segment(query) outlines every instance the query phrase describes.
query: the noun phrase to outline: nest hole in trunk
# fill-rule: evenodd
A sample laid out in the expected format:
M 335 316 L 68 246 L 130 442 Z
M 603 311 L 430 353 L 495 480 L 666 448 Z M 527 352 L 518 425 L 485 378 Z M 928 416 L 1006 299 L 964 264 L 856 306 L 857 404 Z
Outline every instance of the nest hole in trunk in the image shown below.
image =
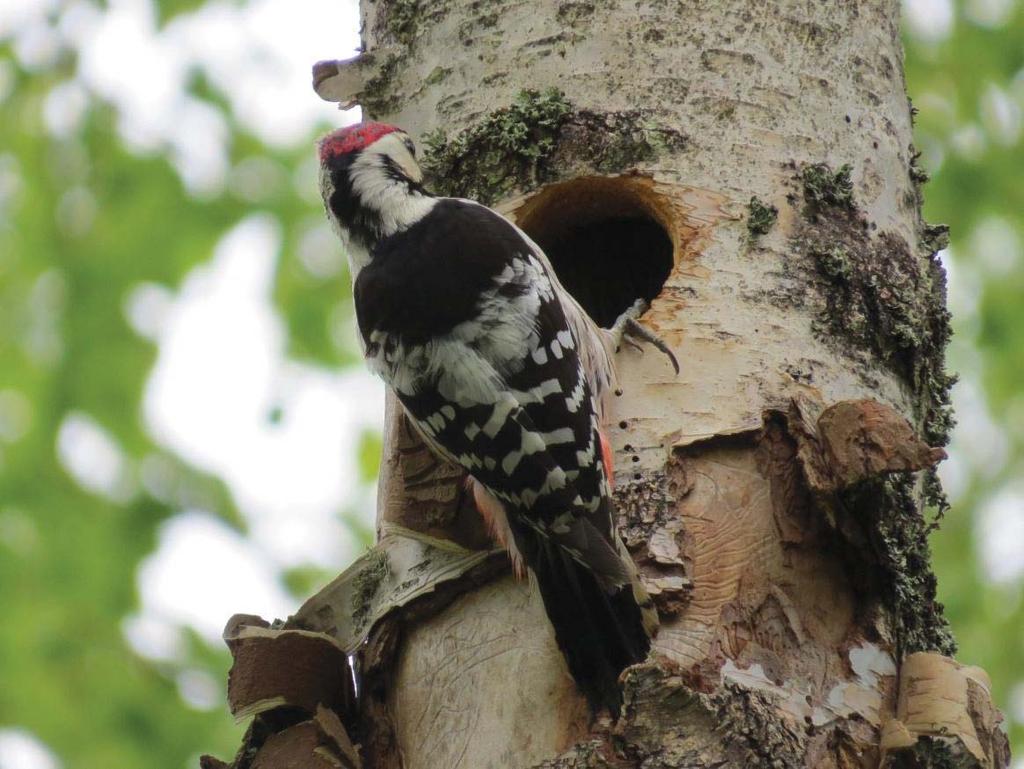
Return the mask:
M 586 177 L 549 186 L 523 204 L 516 212 L 517 223 L 546 253 L 563 285 L 601 326 L 608 327 L 639 298 L 651 301 L 659 294 L 675 263 L 675 245 L 670 234 L 671 214 L 666 200 L 655 193 L 651 181 L 643 177 Z

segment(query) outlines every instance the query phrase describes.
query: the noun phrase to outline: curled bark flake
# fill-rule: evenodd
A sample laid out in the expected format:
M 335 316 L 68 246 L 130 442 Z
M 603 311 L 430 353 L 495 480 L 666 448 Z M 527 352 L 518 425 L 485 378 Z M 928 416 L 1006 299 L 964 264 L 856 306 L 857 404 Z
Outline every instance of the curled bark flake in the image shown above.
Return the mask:
M 914 472 L 932 467 L 947 456 L 943 449 L 930 447 L 919 439 L 908 421 L 892 407 L 871 399 L 838 402 L 824 410 L 816 420 L 812 420 L 815 405 L 793 400 L 788 415 L 775 414 L 784 421 L 785 429 L 796 442 L 796 453 L 807 486 L 818 496 L 837 493 L 868 480 L 896 473 Z M 770 422 L 772 413 L 765 418 Z
M 351 684 L 351 675 L 346 654 L 336 640 L 325 634 L 293 629 L 273 629 L 257 618 L 235 616 L 229 623 L 225 633 L 225 640 L 234 658 L 228 681 L 228 701 L 231 712 L 238 719 L 281 707 L 296 707 L 313 714 L 321 704 L 344 713 L 353 706 L 355 697 Z
M 942 449 L 930 448 L 916 436 L 908 421 L 891 407 L 873 400 L 844 401 L 827 408 L 815 418 L 820 404 L 794 399 L 787 414 L 771 411 L 765 420 L 777 419 L 796 442 L 796 454 L 803 479 L 824 519 L 842 536 L 845 551 L 859 561 L 877 563 L 882 569 L 856 569 L 849 572 L 862 592 L 884 591 L 888 605 L 899 619 L 894 632 L 900 654 L 924 650 L 937 650 L 951 654 L 955 649 L 942 609 L 936 598 L 935 577 L 930 567 L 927 526 L 911 472 L 930 468 L 946 454 Z
M 818 420 L 818 429 L 825 458 L 838 487 L 848 487 L 870 477 L 897 472 L 913 472 L 933 466 L 946 457 L 944 449 L 929 447 L 917 437 L 907 420 L 891 407 L 873 400 L 843 401 L 827 409 Z

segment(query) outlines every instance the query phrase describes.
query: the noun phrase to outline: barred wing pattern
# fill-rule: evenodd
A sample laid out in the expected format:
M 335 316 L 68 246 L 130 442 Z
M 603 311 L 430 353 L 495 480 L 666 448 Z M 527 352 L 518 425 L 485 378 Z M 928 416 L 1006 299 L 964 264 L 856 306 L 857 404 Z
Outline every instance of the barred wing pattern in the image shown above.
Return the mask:
M 596 400 L 584 368 L 578 325 L 565 312 L 580 312 L 550 273 L 546 258 L 506 220 L 483 206 L 464 201 L 442 199 L 423 220 L 378 244 L 370 264 L 361 271 L 355 283 L 356 310 L 369 364 L 392 386 L 409 415 L 433 448 L 465 469 L 503 505 L 514 542 L 534 575 L 571 673 L 595 709 L 604 706 L 617 713 L 620 699 L 616 678 L 624 667 L 644 659 L 650 644 L 634 587 L 635 571 L 613 528 L 609 483 L 602 460 L 600 428 Z

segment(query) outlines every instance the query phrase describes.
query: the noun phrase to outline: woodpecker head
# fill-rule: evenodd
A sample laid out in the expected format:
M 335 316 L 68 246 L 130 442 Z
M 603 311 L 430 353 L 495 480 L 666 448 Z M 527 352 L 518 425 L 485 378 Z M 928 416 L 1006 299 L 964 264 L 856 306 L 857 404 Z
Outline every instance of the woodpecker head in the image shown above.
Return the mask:
M 374 122 L 365 122 L 337 129 L 323 138 L 318 145 L 321 164 L 324 169 L 332 170 L 344 167 L 369 167 L 388 168 L 397 176 L 415 183 L 422 182 L 422 173 L 415 159 L 415 146 L 409 136 L 401 129 L 392 125 Z
M 320 187 L 328 217 L 345 242 L 357 241 L 357 245 L 369 246 L 379 238 L 393 233 L 408 226 L 426 213 L 433 201 L 422 187 L 423 174 L 415 158 L 415 145 L 405 132 L 392 125 L 374 122 L 364 122 L 338 129 L 324 137 L 319 143 L 320 173 Z

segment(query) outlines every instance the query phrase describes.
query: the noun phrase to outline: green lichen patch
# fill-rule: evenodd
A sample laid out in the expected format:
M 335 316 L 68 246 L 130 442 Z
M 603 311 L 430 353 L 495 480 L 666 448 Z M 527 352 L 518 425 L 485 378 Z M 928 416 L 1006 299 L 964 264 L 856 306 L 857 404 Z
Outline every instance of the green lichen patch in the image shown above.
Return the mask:
M 568 26 L 572 26 L 580 22 L 593 16 L 596 10 L 595 3 L 589 0 L 561 0 L 558 5 L 556 13 L 557 20 L 562 24 Z
M 830 220 L 818 221 L 812 232 L 806 233 L 805 248 L 819 274 L 826 281 L 822 291 L 827 307 L 817 323 L 822 336 L 843 339 L 861 349 L 870 351 L 899 374 L 917 390 L 921 390 L 935 363 L 935 355 L 941 358 L 949 337 L 948 313 L 944 306 L 944 276 L 930 264 L 926 270 L 900 237 L 887 233 L 871 239 L 856 222 Z M 938 298 L 932 283 L 942 281 Z
M 510 106 L 493 112 L 476 125 L 448 139 L 441 129 L 424 137 L 425 152 L 423 165 L 432 187 L 443 194 L 473 198 L 488 203 L 539 175 L 541 166 L 553 150 L 558 131 L 572 110 L 564 96 L 554 88 L 543 92 L 529 90 L 521 92 Z
M 924 224 L 922 229 L 921 244 L 922 248 L 927 252 L 933 255 L 949 246 L 949 226 L 944 224 L 932 225 Z
M 992 763 L 980 759 L 967 748 L 963 741 L 954 736 L 938 736 L 922 735 L 909 747 L 890 752 L 880 769 L 985 769 L 992 766 L 1001 767 L 1008 765 L 1010 757 L 1008 745 L 1000 746 L 1001 752 Z M 1000 733 L 1000 738 L 1005 744 L 1005 733 Z
M 755 237 L 767 233 L 777 220 L 778 214 L 778 210 L 774 205 L 766 204 L 755 196 L 750 199 L 748 206 L 749 213 L 747 220 L 747 228 L 751 235 Z
M 451 4 L 440 0 L 378 0 L 375 5 L 374 22 L 372 38 L 378 41 L 378 45 L 391 43 L 389 47 L 403 52 L 391 55 L 398 60 L 404 60 L 406 54 L 424 28 L 435 24 L 450 12 Z M 386 88 L 382 88 L 377 95 L 384 100 L 394 98 L 394 94 L 389 94 Z
M 820 272 L 831 280 L 839 283 L 848 284 L 852 277 L 850 259 L 846 250 L 840 243 L 826 250 L 812 252 L 812 256 L 817 260 L 817 266 Z
M 432 70 L 424 80 L 424 85 L 435 85 L 441 82 L 451 74 L 452 70 L 451 68 L 445 68 L 438 66 Z
M 945 371 L 945 350 L 951 336 L 950 316 L 946 306 L 946 286 L 944 269 L 932 250 L 913 252 L 901 237 L 887 232 L 874 237 L 858 212 L 835 208 L 820 210 L 811 221 L 800 222 L 792 242 L 795 251 L 806 255 L 821 281 L 819 285 L 822 304 L 814 328 L 823 340 L 841 344 L 844 351 L 856 357 L 868 353 L 907 382 L 919 405 L 919 423 L 923 439 L 933 446 L 946 446 L 953 423 L 948 393 L 955 379 Z M 924 238 L 933 246 L 944 241 L 945 231 L 942 227 L 925 230 Z M 936 483 L 928 482 L 929 496 L 942 508 L 946 503 L 935 493 Z
M 647 110 L 599 113 L 588 110 L 580 110 L 573 113 L 564 124 L 555 149 L 550 159 L 550 167 L 561 176 L 577 176 L 595 172 L 606 174 L 622 172 L 655 159 L 665 153 L 679 152 L 687 146 L 687 138 L 677 130 L 660 125 Z
M 422 0 L 392 0 L 381 4 L 377 14 L 379 22 L 394 40 L 406 44 L 412 41 L 418 30 L 418 25 L 423 14 L 421 8 Z
M 375 117 L 396 111 L 401 106 L 401 99 L 395 91 L 394 82 L 402 63 L 402 57 L 390 53 L 383 61 L 376 74 L 365 82 L 359 97 L 359 103 L 365 115 L 369 117 Z
M 353 624 L 357 626 L 362 625 L 366 620 L 372 608 L 374 599 L 382 584 L 390 575 L 391 571 L 388 553 L 384 550 L 371 550 L 366 556 L 367 562 L 361 571 L 353 578 L 352 607 L 352 616 Z
M 816 208 L 831 206 L 849 209 L 854 208 L 853 188 L 850 164 L 845 164 L 834 172 L 825 162 L 804 166 L 800 175 L 805 199 L 809 206 Z
M 910 178 L 915 185 L 922 185 L 929 181 L 930 177 L 926 170 L 920 166 L 919 161 L 921 156 L 921 152 L 917 150 L 911 144 L 910 149 L 910 159 L 908 171 Z
M 944 614 L 942 604 L 936 600 L 936 578 L 932 570 L 928 540 L 929 527 L 917 499 L 913 474 L 901 473 L 887 477 L 869 480 L 840 494 L 843 507 L 854 521 L 862 522 L 867 531 L 873 555 L 883 570 L 886 601 L 895 615 L 894 627 L 899 657 L 918 651 L 935 651 L 952 656 L 956 653 L 956 645 Z
M 440 130 L 427 135 L 423 163 L 430 187 L 441 194 L 466 197 L 490 204 L 517 191 L 525 191 L 549 182 L 595 172 L 605 174 L 616 173 L 654 159 L 662 152 L 678 150 L 685 146 L 685 138 L 679 132 L 657 125 L 648 112 L 640 110 L 614 113 L 598 113 L 587 110 L 575 110 L 559 90 L 551 89 L 543 92 L 522 91 L 510 106 L 496 110 L 475 125 L 450 138 Z

